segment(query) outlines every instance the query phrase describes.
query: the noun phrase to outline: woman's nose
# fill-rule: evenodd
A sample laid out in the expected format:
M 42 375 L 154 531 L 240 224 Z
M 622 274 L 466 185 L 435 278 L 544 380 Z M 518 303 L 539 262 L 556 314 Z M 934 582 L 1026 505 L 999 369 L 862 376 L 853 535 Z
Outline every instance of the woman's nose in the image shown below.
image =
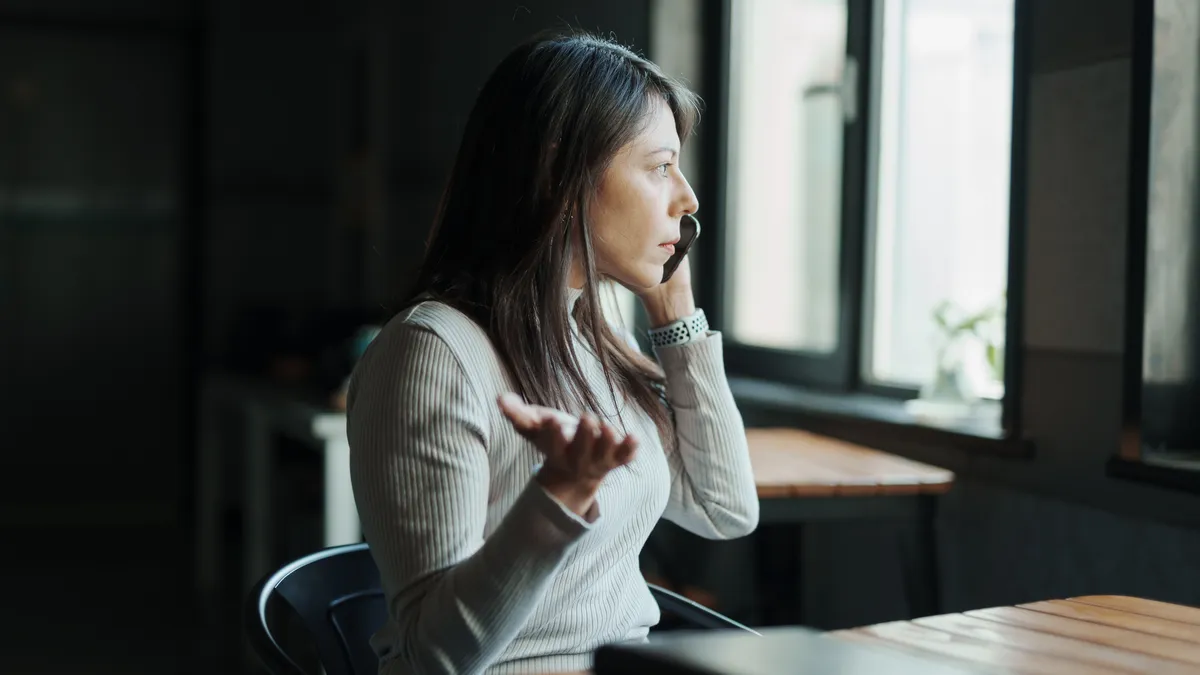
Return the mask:
M 699 208 L 698 198 L 686 178 L 682 178 L 682 190 L 678 201 L 680 214 L 693 214 L 697 212 Z

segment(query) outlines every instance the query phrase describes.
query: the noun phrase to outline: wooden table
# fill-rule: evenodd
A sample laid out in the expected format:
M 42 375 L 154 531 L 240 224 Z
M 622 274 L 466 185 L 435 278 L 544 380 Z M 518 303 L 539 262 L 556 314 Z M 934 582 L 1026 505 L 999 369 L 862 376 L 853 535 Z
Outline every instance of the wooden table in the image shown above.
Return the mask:
M 749 429 L 747 438 L 760 498 L 759 573 L 765 584 L 761 591 L 764 598 L 787 598 L 797 575 L 795 546 L 803 533 L 797 530 L 804 523 L 838 520 L 897 519 L 916 522 L 918 545 L 905 562 L 905 582 L 912 616 L 925 616 L 939 611 L 934 523 L 936 497 L 953 487 L 953 472 L 854 444 L 795 429 Z M 766 623 L 804 623 L 798 607 L 767 608 Z
M 955 475 L 950 471 L 861 446 L 797 429 L 748 429 L 747 438 L 760 498 L 778 504 L 790 498 L 936 495 L 944 493 L 952 487 Z
M 933 654 L 1004 673 L 1053 674 L 1090 673 L 1200 673 L 1200 608 L 1123 596 L 1086 596 L 1005 607 L 998 607 L 830 632 L 829 636 Z

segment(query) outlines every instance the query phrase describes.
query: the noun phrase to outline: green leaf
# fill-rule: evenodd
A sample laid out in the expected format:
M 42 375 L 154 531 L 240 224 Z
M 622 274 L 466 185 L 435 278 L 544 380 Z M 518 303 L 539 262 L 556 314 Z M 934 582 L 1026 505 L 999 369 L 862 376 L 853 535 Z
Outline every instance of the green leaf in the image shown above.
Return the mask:
M 949 325 L 949 321 L 946 315 L 950 307 L 950 303 L 947 301 L 943 301 L 936 306 L 933 315 L 935 322 L 941 330 L 949 333 L 951 329 Z
M 1004 374 L 1004 367 L 1003 352 L 998 344 L 988 343 L 986 347 L 987 360 L 992 371 L 997 380 L 1003 380 Z

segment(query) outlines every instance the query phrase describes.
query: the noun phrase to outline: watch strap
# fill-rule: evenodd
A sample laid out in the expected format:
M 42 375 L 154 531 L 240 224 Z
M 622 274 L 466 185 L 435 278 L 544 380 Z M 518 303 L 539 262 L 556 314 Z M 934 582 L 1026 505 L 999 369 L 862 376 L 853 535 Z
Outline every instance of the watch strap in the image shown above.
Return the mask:
M 649 331 L 649 335 L 652 346 L 656 348 L 674 346 L 685 344 L 704 336 L 710 328 L 703 309 L 699 309 L 694 313 L 687 317 L 682 318 L 666 325 Z

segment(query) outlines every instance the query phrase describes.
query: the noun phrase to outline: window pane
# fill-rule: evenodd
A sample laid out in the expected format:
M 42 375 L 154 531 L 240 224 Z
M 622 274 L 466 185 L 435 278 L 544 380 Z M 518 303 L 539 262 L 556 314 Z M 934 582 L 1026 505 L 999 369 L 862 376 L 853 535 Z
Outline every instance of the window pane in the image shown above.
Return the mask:
M 1158 0 L 1154 4 L 1152 92 L 1150 98 L 1148 201 L 1146 237 L 1142 375 L 1140 404 L 1141 460 L 1161 466 L 1195 469 L 1200 458 L 1200 429 L 1195 412 L 1200 406 L 1199 368 L 1200 326 L 1196 320 L 1200 297 L 1200 261 L 1195 250 L 1200 230 L 1200 148 L 1200 29 L 1200 4 L 1194 0 Z
M 1200 96 L 1200 5 L 1196 0 L 1160 0 L 1155 3 L 1154 51 L 1150 149 L 1143 375 L 1144 382 L 1158 384 L 1183 384 L 1195 377 L 1193 361 L 1196 263 L 1193 239 L 1198 216 L 1197 163 L 1197 139 L 1200 134 L 1200 119 L 1198 115 Z
M 867 307 L 866 379 L 905 386 L 920 386 L 933 378 L 941 347 L 949 343 L 935 316 L 940 305 L 949 309 L 944 315 L 952 325 L 993 307 L 996 317 L 985 325 L 988 341 L 961 333 L 951 354 L 961 354 L 964 375 L 977 394 L 992 397 L 1002 396 L 1003 302 L 1006 282 L 1011 123 L 1013 0 L 889 0 L 884 3 L 884 28 L 879 91 L 879 125 L 875 212 L 869 244 L 871 255 L 871 295 Z
M 845 0 L 758 0 L 732 3 L 730 101 L 728 248 L 728 330 L 736 341 L 754 345 L 828 353 L 836 348 L 843 123 L 839 91 L 845 57 L 846 11 Z

